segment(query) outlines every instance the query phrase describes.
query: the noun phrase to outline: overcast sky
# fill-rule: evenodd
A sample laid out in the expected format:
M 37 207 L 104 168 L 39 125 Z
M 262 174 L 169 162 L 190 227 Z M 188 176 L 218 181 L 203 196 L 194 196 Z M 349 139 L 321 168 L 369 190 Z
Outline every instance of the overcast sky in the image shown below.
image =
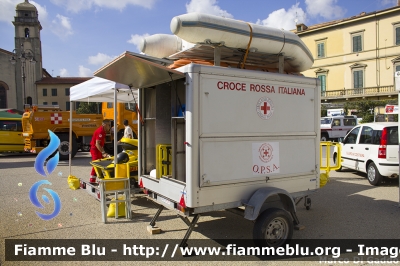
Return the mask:
M 291 30 L 295 28 L 295 21 L 302 22 L 309 26 L 323 22 L 349 17 L 365 12 L 370 12 L 392 7 L 397 4 L 397 0 L 282 0 L 276 1 L 266 0 L 142 0 L 38 0 L 29 2 L 35 5 L 38 10 L 40 22 L 43 28 L 41 33 L 43 60 L 43 67 L 54 76 L 92 77 L 94 72 L 125 51 L 139 52 L 138 44 L 143 37 L 159 33 L 170 34 L 170 21 L 175 16 L 192 12 L 206 13 L 263 25 Z M 0 0 L 0 48 L 10 51 L 14 50 L 14 27 L 12 23 L 14 19 L 16 5 L 24 0 Z

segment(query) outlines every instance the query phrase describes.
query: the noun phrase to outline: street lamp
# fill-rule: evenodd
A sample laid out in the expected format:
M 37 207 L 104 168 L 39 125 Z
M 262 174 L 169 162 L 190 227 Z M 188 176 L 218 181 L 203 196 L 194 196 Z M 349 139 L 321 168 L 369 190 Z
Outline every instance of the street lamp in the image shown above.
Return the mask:
M 26 62 L 27 60 L 33 64 L 37 62 L 35 60 L 33 51 L 30 49 L 24 49 L 23 44 L 21 44 L 21 47 L 18 52 L 18 49 L 15 49 L 11 52 L 13 53 L 10 59 L 10 63 L 14 65 L 15 65 L 18 60 L 21 62 L 22 67 L 22 71 L 23 91 L 23 107 L 25 106 L 26 102 L 25 79 L 26 81 L 25 70 Z

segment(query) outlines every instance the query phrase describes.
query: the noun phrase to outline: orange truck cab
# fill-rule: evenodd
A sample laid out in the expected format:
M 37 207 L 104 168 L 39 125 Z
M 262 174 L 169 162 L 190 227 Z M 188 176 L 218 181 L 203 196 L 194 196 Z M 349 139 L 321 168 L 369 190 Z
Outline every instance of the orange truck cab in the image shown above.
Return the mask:
M 133 138 L 137 140 L 138 128 L 138 118 L 136 108 L 136 103 L 117 103 L 117 122 L 116 120 L 117 128 L 117 132 L 118 140 L 122 138 L 124 133 L 124 128 L 123 122 L 125 119 L 128 120 L 129 125 L 132 129 L 133 133 Z M 108 119 L 113 120 L 114 118 L 114 111 L 112 102 L 102 102 L 102 111 L 104 119 Z

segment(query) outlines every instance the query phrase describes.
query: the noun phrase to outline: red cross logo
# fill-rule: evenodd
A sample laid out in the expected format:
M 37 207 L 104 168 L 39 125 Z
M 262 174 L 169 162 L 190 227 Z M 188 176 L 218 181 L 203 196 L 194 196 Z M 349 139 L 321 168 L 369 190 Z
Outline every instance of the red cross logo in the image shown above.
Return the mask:
M 270 108 L 267 104 L 267 101 L 266 103 L 265 101 L 261 107 L 261 109 L 266 116 L 267 112 L 271 109 Z
M 259 151 L 259 157 L 261 160 L 262 161 L 266 163 L 270 161 L 273 157 L 273 150 L 272 146 L 268 143 L 264 143 L 260 146 Z
M 266 97 L 263 97 L 259 99 L 257 103 L 257 113 L 260 118 L 265 120 L 270 118 L 273 115 L 274 111 L 274 106 L 273 102 L 270 98 Z

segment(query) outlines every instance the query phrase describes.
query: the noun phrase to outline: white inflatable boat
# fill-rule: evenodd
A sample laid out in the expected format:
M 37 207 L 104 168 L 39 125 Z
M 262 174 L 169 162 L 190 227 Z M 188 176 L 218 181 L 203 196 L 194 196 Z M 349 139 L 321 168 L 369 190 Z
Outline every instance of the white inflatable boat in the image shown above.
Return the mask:
M 258 52 L 273 55 L 283 54 L 285 58 L 284 70 L 288 72 L 301 72 L 309 69 L 312 65 L 314 60 L 310 51 L 298 36 L 292 32 L 245 22 L 216 16 L 206 14 L 194 13 L 190 13 L 174 17 L 171 22 L 170 29 L 174 35 L 157 34 L 144 39 L 142 43 L 142 52 L 155 57 L 167 57 L 183 49 L 182 44 L 182 40 L 195 44 L 202 44 L 219 43 L 227 47 L 241 49 L 247 49 L 250 42 L 250 52 Z

